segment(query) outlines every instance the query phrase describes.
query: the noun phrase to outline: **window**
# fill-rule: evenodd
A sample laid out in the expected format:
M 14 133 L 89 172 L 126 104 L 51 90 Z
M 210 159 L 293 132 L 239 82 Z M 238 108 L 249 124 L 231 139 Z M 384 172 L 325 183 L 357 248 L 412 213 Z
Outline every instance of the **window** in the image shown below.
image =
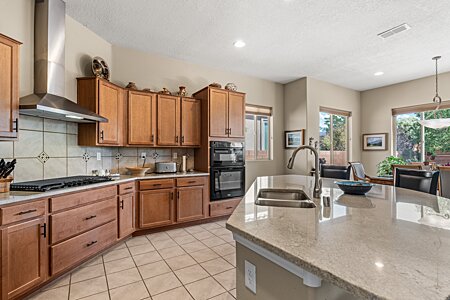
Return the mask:
M 342 165 L 347 165 L 349 154 L 348 147 L 349 143 L 348 124 L 348 119 L 352 113 L 333 109 L 329 109 L 321 107 L 320 110 L 320 149 L 319 154 L 320 158 L 325 158 L 327 164 Z
M 394 110 L 394 149 L 395 155 L 404 159 L 408 162 L 414 162 L 431 161 L 440 164 L 445 164 L 450 163 L 450 128 L 434 129 L 424 127 L 418 122 L 423 119 L 446 118 L 450 118 L 450 109 L 448 108 L 437 111 L 421 111 L 420 107 L 417 107 L 418 112 L 412 112 L 408 111 Z
M 245 130 L 246 160 L 267 160 L 271 159 L 272 135 L 271 130 L 272 114 L 272 110 L 270 107 L 266 107 L 251 105 L 246 105 Z

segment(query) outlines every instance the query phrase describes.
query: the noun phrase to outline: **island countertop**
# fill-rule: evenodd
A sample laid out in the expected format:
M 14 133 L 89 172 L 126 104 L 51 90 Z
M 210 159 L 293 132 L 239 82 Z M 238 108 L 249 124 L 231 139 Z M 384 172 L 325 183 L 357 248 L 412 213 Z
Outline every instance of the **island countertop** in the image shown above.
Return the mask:
M 322 196 L 331 196 L 331 207 L 323 207 L 321 199 L 314 199 L 317 208 L 286 208 L 255 205 L 255 201 L 259 190 L 263 188 L 278 188 L 303 189 L 311 198 L 314 182 L 314 177 L 294 175 L 258 177 L 227 222 L 227 228 L 236 234 L 318 276 L 323 279 L 359 297 L 369 299 L 447 299 L 450 295 L 450 200 L 442 197 L 389 186 L 375 185 L 366 196 L 357 196 L 345 195 L 334 183 L 333 179 L 323 179 L 323 189 Z

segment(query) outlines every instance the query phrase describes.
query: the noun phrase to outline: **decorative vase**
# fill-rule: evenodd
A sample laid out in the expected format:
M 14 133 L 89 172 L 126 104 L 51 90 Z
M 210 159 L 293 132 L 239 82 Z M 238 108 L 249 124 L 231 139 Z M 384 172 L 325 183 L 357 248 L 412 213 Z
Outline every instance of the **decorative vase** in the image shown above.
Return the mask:
M 125 88 L 135 90 L 137 90 L 137 87 L 135 83 L 133 82 L 129 82 Z
M 171 95 L 171 92 L 166 88 L 164 88 L 158 93 L 162 94 Z
M 186 87 L 184 86 L 179 86 L 179 90 L 178 95 L 183 97 L 186 96 L 187 96 Z
M 10 184 L 13 180 L 13 177 L 10 176 L 6 178 L 0 178 L 0 193 L 6 193 L 10 191 Z
M 225 89 L 232 91 L 237 91 L 237 86 L 233 83 L 227 83 L 225 87 Z
M 221 84 L 214 82 L 209 85 L 209 86 L 217 88 L 221 88 L 222 87 Z

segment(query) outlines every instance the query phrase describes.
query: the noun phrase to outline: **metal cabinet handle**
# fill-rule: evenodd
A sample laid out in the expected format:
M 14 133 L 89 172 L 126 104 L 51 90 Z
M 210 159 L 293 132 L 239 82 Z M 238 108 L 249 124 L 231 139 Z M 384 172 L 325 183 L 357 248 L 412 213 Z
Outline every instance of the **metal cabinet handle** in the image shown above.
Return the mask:
M 124 209 L 124 200 L 121 200 L 120 203 L 120 208 L 123 209 Z
M 151 137 L 151 142 L 154 142 L 154 134 L 152 134 Z
M 19 131 L 19 120 L 17 117 L 14 121 L 13 119 L 13 130 L 17 132 Z
M 90 216 L 85 218 L 85 220 L 89 220 L 97 217 L 95 216 L 97 215 L 92 215 Z
M 181 198 L 180 197 L 180 193 L 181 192 L 177 191 L 177 199 Z
M 41 227 L 42 229 L 43 227 L 43 232 L 41 234 L 45 239 L 47 236 L 47 229 L 46 231 L 47 227 L 45 222 Z
M 31 210 L 23 211 L 22 211 L 16 214 L 17 215 L 21 215 L 28 214 L 34 212 L 38 211 L 36 210 L 38 209 L 29 209 Z
M 132 187 L 128 187 L 124 188 L 124 190 L 129 190 L 134 188 Z
M 234 207 L 230 206 L 228 207 L 225 208 L 227 209 L 232 209 Z
M 228 134 L 228 128 L 225 129 L 225 134 Z
M 100 135 L 101 140 L 104 140 L 104 132 L 105 131 L 101 130 Z
M 194 180 L 190 181 L 188 181 L 188 184 L 196 183 L 196 181 Z
M 157 186 L 161 186 L 161 184 L 154 184 L 152 185 L 156 187 Z
M 231 130 L 232 131 L 230 127 L 228 130 L 228 134 L 231 134 Z
M 94 241 L 92 241 L 86 244 L 87 247 L 89 247 L 97 243 L 99 241 L 96 240 Z
M 184 134 L 181 138 L 181 142 L 184 143 Z
M 179 137 L 177 135 L 175 138 L 175 142 L 178 143 Z

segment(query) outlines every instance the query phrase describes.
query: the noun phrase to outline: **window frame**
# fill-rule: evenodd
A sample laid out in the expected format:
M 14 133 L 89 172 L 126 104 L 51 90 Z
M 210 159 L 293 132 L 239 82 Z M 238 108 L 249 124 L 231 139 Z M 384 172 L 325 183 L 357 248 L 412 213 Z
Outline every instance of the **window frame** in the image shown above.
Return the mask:
M 346 118 L 345 126 L 346 136 L 346 157 L 347 165 L 350 161 L 351 153 L 351 141 L 352 143 L 350 127 L 351 128 L 350 121 L 351 123 L 352 112 L 324 107 L 319 107 L 319 121 L 320 119 L 320 113 L 327 113 L 330 117 L 330 162 L 326 162 L 329 164 L 335 164 L 334 161 L 334 136 L 333 132 L 334 128 L 333 123 L 333 116 L 337 115 L 337 116 Z M 321 152 L 320 145 L 320 137 L 319 140 L 319 157 Z M 320 131 L 320 120 L 319 122 L 319 133 Z
M 270 107 L 248 104 L 246 104 L 245 117 L 246 122 L 248 116 L 252 116 L 254 124 L 254 130 L 253 134 L 254 138 L 254 158 L 252 159 L 248 158 L 246 153 L 248 152 L 246 148 L 245 155 L 245 161 L 269 161 L 273 160 L 273 121 L 272 108 Z M 257 121 L 257 117 L 263 117 L 268 119 L 268 141 L 269 143 L 267 152 L 268 152 L 267 158 L 258 158 L 258 151 L 259 153 L 258 144 L 258 137 L 260 132 L 260 128 L 258 128 Z M 246 125 L 244 130 L 247 130 Z

